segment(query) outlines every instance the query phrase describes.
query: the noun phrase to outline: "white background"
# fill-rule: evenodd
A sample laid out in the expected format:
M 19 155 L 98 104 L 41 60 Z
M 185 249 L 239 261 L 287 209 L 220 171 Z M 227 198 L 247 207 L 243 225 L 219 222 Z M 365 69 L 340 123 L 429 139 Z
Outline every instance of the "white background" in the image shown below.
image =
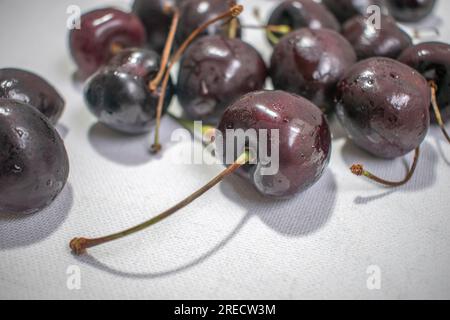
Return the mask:
M 308 191 L 289 201 L 275 202 L 260 198 L 245 181 L 232 177 L 175 216 L 148 231 L 90 250 L 90 256 L 76 258 L 69 252 L 68 243 L 73 236 L 98 236 L 117 231 L 145 220 L 178 201 L 202 185 L 221 170 L 220 166 L 174 164 L 173 159 L 190 151 L 189 143 L 168 143 L 170 132 L 179 126 L 168 118 L 163 121 L 164 152 L 158 157 L 148 155 L 149 137 L 130 137 L 117 134 L 97 124 L 84 105 L 81 92 L 70 80 L 75 68 L 67 50 L 66 8 L 71 4 L 79 5 L 83 11 L 111 4 L 127 8 L 127 2 L 91 0 L 0 0 L 0 67 L 21 67 L 42 75 L 57 87 L 67 101 L 66 110 L 59 126 L 70 156 L 71 172 L 67 187 L 51 207 L 36 215 L 25 217 L 0 216 L 0 298 L 53 298 L 226 299 L 356 298 L 361 299 L 450 298 L 450 278 L 448 273 L 450 262 L 450 146 L 444 143 L 438 129 L 433 128 L 423 145 L 423 153 L 417 173 L 411 183 L 397 190 L 386 189 L 350 174 L 348 168 L 352 163 L 361 161 L 374 171 L 386 176 L 401 178 L 405 170 L 404 160 L 385 161 L 372 158 L 347 142 L 337 123 L 333 121 L 334 145 L 330 167 L 319 183 Z M 245 37 L 269 58 L 271 52 L 261 31 L 247 31 Z M 81 290 L 70 290 L 66 287 L 68 266 L 79 266 L 81 273 Z M 381 290 L 367 289 L 367 268 L 373 264 L 381 269 Z M 434 16 L 425 23 L 439 23 L 443 41 L 450 42 L 450 23 Z M 251 7 L 256 3 L 268 10 L 275 3 L 244 0 L 248 7 L 244 18 L 252 22 Z M 441 0 L 436 13 L 450 12 L 450 2 Z

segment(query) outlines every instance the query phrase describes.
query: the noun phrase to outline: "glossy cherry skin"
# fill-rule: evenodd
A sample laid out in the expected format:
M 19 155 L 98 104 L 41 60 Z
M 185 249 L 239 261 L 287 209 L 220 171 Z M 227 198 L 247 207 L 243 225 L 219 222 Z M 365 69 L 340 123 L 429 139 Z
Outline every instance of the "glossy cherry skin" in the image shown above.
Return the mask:
M 257 51 L 250 45 L 238 39 L 230 39 L 223 36 L 205 36 L 192 44 L 186 52 L 181 63 L 177 85 L 177 93 L 179 101 L 187 116 L 192 119 L 204 121 L 216 125 L 227 106 L 247 92 L 263 89 L 267 75 L 266 65 Z
M 329 112 L 334 108 L 334 96 L 336 85 L 345 71 L 353 65 L 356 61 L 356 55 L 352 47 L 345 38 L 336 32 L 328 29 L 310 30 L 312 29 L 300 29 L 284 37 L 275 47 L 271 60 L 270 75 L 275 88 L 298 94 L 310 100 L 324 111 Z
M 224 0 L 188 0 L 179 2 L 180 18 L 176 36 L 176 40 L 178 45 L 182 44 L 191 34 L 195 30 L 204 23 L 216 17 L 229 10 L 230 6 L 228 1 Z M 221 35 L 228 36 L 228 24 L 224 24 L 224 21 L 220 21 L 212 25 L 201 35 Z M 237 35 L 239 38 L 241 34 L 241 30 L 239 27 L 237 31 Z
M 268 23 L 270 25 L 288 25 L 293 30 L 304 28 L 318 29 L 325 28 L 331 29 L 336 31 L 340 31 L 340 24 L 332 13 L 323 5 L 312 0 L 284 0 L 276 7 L 270 16 Z M 279 34 L 273 33 L 279 37 L 283 37 Z M 272 42 L 271 39 L 268 40 Z
M 146 40 L 146 35 L 144 27 L 137 16 L 112 8 L 105 8 L 91 11 L 86 13 L 81 16 L 81 28 L 71 30 L 69 36 L 70 50 L 73 58 L 79 69 L 79 73 L 82 78 L 87 78 L 109 61 L 114 54 L 113 46 L 116 45 L 122 48 L 136 47 L 140 47 L 144 45 Z
M 343 23 L 356 15 L 364 15 L 368 14 L 367 9 L 371 6 L 375 5 L 382 9 L 382 11 L 386 13 L 386 5 L 385 0 L 322 0 L 323 4 L 336 16 L 341 23 Z
M 147 36 L 147 47 L 160 53 L 163 51 L 169 31 L 172 19 L 172 14 L 164 10 L 164 5 L 170 2 L 166 0 L 135 0 L 131 11 L 139 18 L 145 27 Z
M 108 65 L 102 68 L 89 79 L 85 88 L 85 100 L 87 105 L 90 110 L 98 119 L 102 123 L 113 129 L 124 133 L 133 134 L 139 134 L 149 132 L 156 118 L 156 113 L 158 100 L 161 93 L 159 89 L 154 92 L 150 92 L 148 88 L 148 82 L 157 74 L 160 64 L 160 60 L 159 56 L 156 52 L 144 49 L 128 49 L 122 51 L 113 58 Z M 164 112 L 170 103 L 173 92 L 171 83 L 165 94 Z
M 64 187 L 67 181 L 69 170 L 69 163 L 67 154 L 62 140 L 53 126 L 44 115 L 28 104 L 15 100 L 0 99 L 0 214 L 30 214 L 41 210 L 49 205 L 57 197 Z
M 398 57 L 404 49 L 412 45 L 412 40 L 410 36 L 398 26 L 396 22 L 392 17 L 384 15 L 381 16 L 381 29 L 377 29 L 369 20 L 367 16 L 358 15 L 347 21 L 343 27 L 342 34 L 353 46 L 357 55 L 359 60 L 377 56 L 393 58 L 394 59 Z
M 437 0 L 387 0 L 388 7 L 390 12 L 398 21 L 405 22 L 417 22 L 421 20 L 430 15 L 434 8 L 436 4 Z
M 434 81 L 437 86 L 437 94 L 436 94 L 442 117 L 446 120 L 450 119 L 450 45 L 442 42 L 426 42 L 408 48 L 403 52 L 399 58 L 399 61 L 408 65 L 420 72 L 428 81 Z M 432 118 L 434 118 L 434 113 L 432 113 Z
M 338 86 L 337 97 L 337 114 L 350 139 L 361 148 L 378 157 L 385 158 L 394 158 L 402 156 L 419 147 L 426 135 L 430 124 L 430 115 L 429 111 L 430 99 L 430 89 L 425 79 L 415 70 L 397 61 L 387 58 L 372 58 L 360 62 L 352 67 L 340 82 Z
M 12 68 L 6 68 L 4 69 L 0 69 L 0 98 L 19 100 L 34 107 L 46 116 L 52 124 L 56 124 L 63 112 L 65 107 L 65 101 L 52 85 L 48 83 L 45 79 L 31 72 L 24 70 Z
M 257 91 L 245 95 L 232 104 L 225 112 L 218 127 L 221 133 L 225 147 L 218 146 L 225 161 L 227 154 L 227 130 L 235 130 L 242 129 L 246 131 L 253 128 L 257 132 L 256 141 L 249 141 L 249 146 L 260 146 L 267 143 L 270 156 L 273 152 L 269 141 L 274 138 L 272 130 L 278 130 L 279 136 L 278 144 L 279 148 L 279 171 L 274 175 L 265 175 L 261 174 L 264 163 L 260 161 L 256 164 L 249 164 L 239 169 L 238 173 L 247 180 L 264 196 L 278 198 L 287 198 L 305 190 L 314 184 L 322 175 L 329 162 L 331 151 L 331 137 L 329 127 L 324 114 L 311 102 L 299 96 L 281 91 Z M 261 128 L 266 130 L 267 136 L 262 133 Z M 261 141 L 257 139 L 267 139 L 267 141 Z M 259 153 L 255 148 L 254 154 Z M 238 154 L 244 150 L 237 150 Z

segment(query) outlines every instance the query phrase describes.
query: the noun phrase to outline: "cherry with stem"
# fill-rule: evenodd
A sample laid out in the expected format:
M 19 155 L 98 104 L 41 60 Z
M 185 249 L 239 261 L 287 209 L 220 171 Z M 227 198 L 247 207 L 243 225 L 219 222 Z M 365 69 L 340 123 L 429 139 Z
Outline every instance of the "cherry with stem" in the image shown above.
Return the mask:
M 172 69 L 179 60 L 189 45 L 203 32 L 211 25 L 219 21 L 229 18 L 235 18 L 239 16 L 244 9 L 242 5 L 233 5 L 230 9 L 214 18 L 206 22 L 193 31 L 190 35 L 182 44 L 171 58 L 161 83 L 161 89 L 163 93 L 167 88 L 170 77 L 170 73 Z M 152 153 L 158 153 L 162 147 L 159 141 L 159 133 L 161 121 L 162 111 L 164 103 L 164 95 L 160 95 L 157 108 L 156 126 L 155 131 L 154 142 L 151 148 Z
M 72 239 L 69 245 L 74 254 L 81 255 L 85 253 L 87 249 L 113 241 L 120 239 L 148 228 L 164 220 L 183 208 L 187 206 L 204 194 L 238 169 L 253 159 L 249 151 L 244 151 L 237 159 L 234 163 L 224 170 L 209 182 L 192 194 L 172 207 L 153 218 L 143 223 L 123 231 L 106 236 L 97 238 L 79 238 L 79 237 Z
M 363 165 L 357 164 L 353 165 L 350 169 L 352 173 L 358 176 L 363 176 L 380 184 L 384 185 L 388 187 L 399 187 L 404 185 L 410 181 L 414 174 L 419 160 L 420 153 L 420 149 L 419 147 L 415 149 L 415 154 L 412 166 L 408 171 L 404 179 L 400 181 L 391 181 L 381 178 L 366 170 L 365 170 Z

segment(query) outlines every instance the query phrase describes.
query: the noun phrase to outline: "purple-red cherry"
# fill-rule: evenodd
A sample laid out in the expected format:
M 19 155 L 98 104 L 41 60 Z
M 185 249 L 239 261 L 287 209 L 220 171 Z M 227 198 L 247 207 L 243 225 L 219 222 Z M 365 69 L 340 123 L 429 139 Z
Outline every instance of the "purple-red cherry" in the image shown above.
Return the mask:
M 222 36 L 205 36 L 193 43 L 185 53 L 181 62 L 177 85 L 177 93 L 179 101 L 187 116 L 192 119 L 205 121 L 212 124 L 216 124 L 225 110 L 232 102 L 246 93 L 263 89 L 267 75 L 266 65 L 258 52 L 250 45 L 239 39 L 232 39 Z
M 436 86 L 436 96 L 437 100 L 443 120 L 447 120 L 450 119 L 450 45 L 445 43 L 437 42 L 426 42 L 408 48 L 403 52 L 399 58 L 399 61 L 408 65 L 420 72 L 428 81 L 432 81 Z
M 434 8 L 437 2 L 436 0 L 387 0 L 387 4 L 390 12 L 398 21 L 405 22 L 417 22 L 425 18 L 430 15 Z
M 52 124 L 56 124 L 63 112 L 65 105 L 65 101 L 52 85 L 48 83 L 45 79 L 31 72 L 24 70 L 12 68 L 7 68 L 3 69 L 0 69 L 0 98 L 17 100 L 30 105 L 34 107 L 46 116 Z
M 284 0 L 276 7 L 270 16 L 268 24 L 276 26 L 281 25 L 287 25 L 293 30 L 304 28 L 318 29 L 325 28 L 331 29 L 336 31 L 340 31 L 340 25 L 332 13 L 323 5 L 312 0 Z M 268 33 L 268 38 L 271 43 L 276 44 L 283 35 L 276 32 Z
M 104 8 L 91 11 L 86 13 L 81 16 L 81 25 L 80 29 L 74 29 L 70 31 L 69 39 L 70 49 L 73 58 L 79 69 L 79 73 L 82 78 L 87 78 L 110 60 L 118 50 L 131 47 L 139 47 L 145 45 L 146 35 L 144 27 L 137 16 L 131 13 L 127 13 L 117 9 L 111 8 Z
M 275 139 L 272 130 L 277 130 L 279 137 L 277 143 L 279 151 L 279 170 L 274 174 L 266 175 L 262 174 L 262 169 L 269 164 L 262 162 L 244 165 L 237 172 L 246 179 L 263 195 L 268 197 L 283 198 L 290 197 L 305 190 L 314 184 L 322 175 L 329 162 L 331 151 L 331 137 L 329 127 L 325 116 L 318 107 L 306 99 L 297 95 L 281 91 L 259 91 L 246 94 L 231 105 L 225 112 L 218 127 L 221 133 L 224 147 L 219 145 L 224 161 L 227 157 L 227 136 L 226 132 L 242 129 L 244 132 L 251 129 L 255 130 L 260 141 L 248 141 L 247 146 L 259 146 L 267 143 L 269 154 L 277 152 L 271 148 L 271 139 Z M 266 141 L 262 141 L 263 137 L 261 129 L 267 131 Z M 260 150 L 250 150 L 254 154 L 258 154 Z M 237 150 L 238 155 L 245 150 Z M 273 162 L 275 157 L 271 157 Z
M 69 162 L 64 143 L 55 129 L 45 116 L 34 107 L 17 100 L 5 99 L 0 99 L 0 214 L 29 214 L 34 213 L 50 205 L 60 193 L 66 184 L 69 172 Z
M 173 88 L 170 84 L 165 93 L 161 93 L 160 88 L 153 92 L 149 91 L 148 84 L 158 72 L 160 67 L 160 57 L 156 52 L 145 49 L 125 49 L 118 53 L 107 65 L 103 67 L 90 78 L 86 84 L 85 91 L 85 98 L 88 108 L 98 119 L 102 123 L 111 128 L 125 133 L 134 134 L 146 133 L 151 130 L 156 118 L 156 109 L 160 94 L 166 94 L 164 110 L 169 106 L 173 92 Z
M 378 157 L 385 158 L 396 158 L 404 155 L 419 147 L 427 134 L 430 122 L 429 108 L 430 104 L 430 89 L 425 79 L 415 70 L 404 64 L 388 58 L 372 58 L 360 62 L 352 67 L 338 84 L 337 95 L 337 114 L 350 139 L 361 148 Z
M 306 29 L 300 29 L 289 34 L 283 38 L 275 47 L 271 60 L 270 73 L 275 89 L 283 90 L 301 95 L 310 100 L 324 111 L 331 111 L 334 107 L 334 96 L 336 85 L 346 70 L 352 66 L 356 61 L 356 55 L 352 47 L 348 41 L 335 31 L 327 29 L 320 29 L 316 30 Z
M 380 23 L 380 28 L 373 24 L 369 16 L 358 15 L 347 21 L 343 27 L 342 34 L 353 46 L 357 55 L 359 60 L 377 56 L 393 58 L 397 58 L 403 50 L 412 45 L 412 40 L 410 36 L 398 26 L 396 22 L 391 16 L 381 15 Z
M 212 19 L 229 10 L 231 2 L 224 0 L 211 0 L 207 1 L 203 0 L 188 0 L 186 1 L 179 1 L 180 18 L 176 38 L 178 45 L 182 43 L 200 26 L 204 23 Z M 209 26 L 208 29 L 201 35 L 222 35 L 227 36 L 229 33 L 229 24 L 225 24 L 222 22 L 218 22 Z M 237 36 L 240 37 L 241 31 L 240 26 L 237 30 Z

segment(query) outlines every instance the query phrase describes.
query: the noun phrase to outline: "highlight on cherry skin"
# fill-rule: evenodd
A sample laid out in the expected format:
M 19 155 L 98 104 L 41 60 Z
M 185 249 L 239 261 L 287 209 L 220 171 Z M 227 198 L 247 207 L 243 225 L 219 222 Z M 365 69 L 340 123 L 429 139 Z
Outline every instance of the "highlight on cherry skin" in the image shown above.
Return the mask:
M 304 28 L 295 31 L 283 37 L 275 47 L 271 59 L 271 63 L 269 72 L 275 89 L 283 90 L 298 94 L 310 100 L 324 111 L 328 113 L 334 110 L 334 97 L 337 83 L 344 74 L 356 61 L 356 54 L 350 43 L 338 33 L 332 30 L 326 29 L 321 29 L 315 30 Z M 309 45 L 302 45 L 305 43 Z
M 0 70 L 0 98 L 5 99 L 14 99 L 30 105 L 34 107 L 47 117 L 52 124 L 56 124 L 60 118 L 65 108 L 65 101 L 55 88 L 42 77 L 29 71 L 15 68 L 5 68 Z
M 281 91 L 256 91 L 244 95 L 229 107 L 222 116 L 218 129 L 223 139 L 216 139 L 218 154 L 227 164 L 226 159 L 231 156 L 226 152 L 232 150 L 235 161 L 203 187 L 172 207 L 144 223 L 117 233 L 97 238 L 74 238 L 70 243 L 70 247 L 75 254 L 84 254 L 88 248 L 119 239 L 147 228 L 167 218 L 188 205 L 231 174 L 236 173 L 243 177 L 251 185 L 264 196 L 271 198 L 289 198 L 309 188 L 320 179 L 329 163 L 331 151 L 331 136 L 329 126 L 324 114 L 320 109 L 308 100 L 297 95 Z M 278 167 L 275 173 L 265 175 L 263 168 L 269 164 L 260 161 L 258 148 L 261 144 L 260 139 L 264 139 L 265 146 L 270 146 L 267 151 L 270 159 L 276 159 Z M 234 138 L 227 142 L 227 131 L 238 132 L 246 132 L 252 129 L 258 134 L 247 136 L 247 142 L 234 148 Z M 275 149 L 270 141 L 274 140 L 274 132 L 279 136 Z M 278 154 L 272 154 L 273 150 L 278 150 Z M 268 132 L 263 137 L 260 132 Z M 233 148 L 229 148 L 229 142 L 233 144 Z
M 78 76 L 83 80 L 87 78 L 105 64 L 119 51 L 124 48 L 136 47 L 140 47 L 144 46 L 146 39 L 146 34 L 145 29 L 138 17 L 131 13 L 129 13 L 113 8 L 103 8 L 84 13 L 81 17 L 81 24 L 80 29 L 72 29 L 69 34 L 69 42 L 70 52 L 74 61 L 78 67 Z
M 156 119 L 158 101 L 161 94 L 165 95 L 163 114 L 172 100 L 173 88 L 171 83 L 163 94 L 160 87 L 153 91 L 148 90 L 148 84 L 156 75 L 160 68 L 160 57 L 156 52 L 146 49 L 131 48 L 122 50 L 111 59 L 108 64 L 99 69 L 86 83 L 84 93 L 86 104 L 93 115 L 97 117 L 98 121 L 115 130 L 129 134 L 139 134 L 148 132 L 152 129 Z
M 51 204 L 63 189 L 67 181 L 69 172 L 69 161 L 63 141 L 48 119 L 34 107 L 18 100 L 0 98 L 0 214 L 15 214 L 20 215 L 36 213 Z
M 203 36 L 188 47 L 181 61 L 177 84 L 177 96 L 187 118 L 201 120 L 206 123 L 216 125 L 228 105 L 248 92 L 263 89 L 267 75 L 267 69 L 264 61 L 256 49 L 238 38 L 230 38 L 223 36 Z
M 358 146 L 375 156 L 380 158 L 391 159 L 403 156 L 415 150 L 416 155 L 412 167 L 403 181 L 393 182 L 378 178 L 369 172 L 364 170 L 362 165 L 356 165 L 351 168 L 352 172 L 357 175 L 363 175 L 376 181 L 389 186 L 401 186 L 410 180 L 417 164 L 420 146 L 427 134 L 430 122 L 429 108 L 431 99 L 429 87 L 425 78 L 412 68 L 395 60 L 387 58 L 378 57 L 368 59 L 355 64 L 341 80 L 338 85 L 336 97 L 337 103 L 337 115 L 348 135 L 348 138 Z

